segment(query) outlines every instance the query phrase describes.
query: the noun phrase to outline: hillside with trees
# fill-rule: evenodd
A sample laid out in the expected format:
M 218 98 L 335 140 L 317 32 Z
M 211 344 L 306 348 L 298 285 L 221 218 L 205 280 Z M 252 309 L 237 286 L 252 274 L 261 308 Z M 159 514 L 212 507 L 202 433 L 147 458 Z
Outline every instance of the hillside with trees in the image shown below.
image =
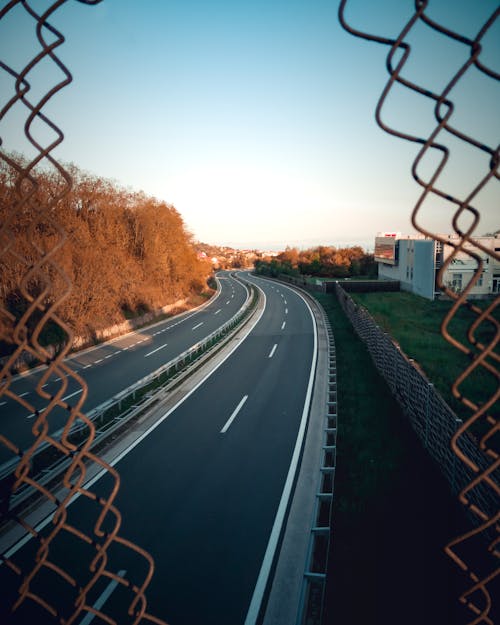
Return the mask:
M 366 252 L 359 246 L 337 248 L 333 246 L 319 246 L 303 250 L 288 247 L 273 258 L 263 258 L 255 261 L 255 270 L 258 274 L 276 277 L 281 274 L 296 276 L 309 276 L 339 278 L 354 277 L 361 277 L 368 278 L 377 276 L 377 267 L 373 255 Z
M 45 206 L 60 183 L 60 177 L 48 172 L 37 172 L 39 187 L 34 197 L 25 205 L 22 213 L 10 227 L 12 235 L 7 251 L 0 257 L 1 293 L 0 305 L 18 320 L 27 308 L 27 303 L 18 287 L 29 266 L 38 262 L 42 253 L 55 247 L 61 236 L 54 223 L 62 225 L 68 237 L 53 257 L 72 283 L 71 295 L 58 306 L 57 313 L 78 335 L 89 336 L 96 330 L 207 290 L 207 278 L 211 271 L 211 263 L 199 258 L 191 237 L 179 213 L 173 206 L 142 193 L 124 189 L 112 181 L 90 174 L 70 164 L 67 168 L 73 179 L 73 190 L 52 208 L 53 220 L 40 217 L 39 206 Z M 51 284 L 45 305 L 49 305 L 55 293 L 63 293 L 67 287 L 64 276 L 45 263 L 42 271 L 34 275 L 29 285 L 30 294 L 35 297 L 44 291 L 45 276 Z M 9 204 L 14 200 L 15 188 L 13 174 L 2 161 L 0 168 L 0 223 L 5 223 Z
M 252 267 L 256 259 L 261 258 L 263 254 L 257 250 L 243 250 L 225 246 L 220 246 L 199 242 L 195 244 L 198 253 L 211 262 L 214 269 L 239 269 Z

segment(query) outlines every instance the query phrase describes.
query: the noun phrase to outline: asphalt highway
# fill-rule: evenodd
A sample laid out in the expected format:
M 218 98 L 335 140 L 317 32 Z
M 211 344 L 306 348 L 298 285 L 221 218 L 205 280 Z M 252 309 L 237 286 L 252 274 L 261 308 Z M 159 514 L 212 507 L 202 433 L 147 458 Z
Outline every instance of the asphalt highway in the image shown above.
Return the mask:
M 278 531 L 276 513 L 288 503 L 282 499 L 285 486 L 293 477 L 292 458 L 297 459 L 301 441 L 298 437 L 308 413 L 308 395 L 313 378 L 316 346 L 314 323 L 308 307 L 299 295 L 285 286 L 254 278 L 265 293 L 266 305 L 262 317 L 244 341 L 198 388 L 168 414 L 115 464 L 122 481 L 116 504 L 122 515 L 121 535 L 149 551 L 155 562 L 155 572 L 147 591 L 148 611 L 174 625 L 242 625 L 256 622 L 248 612 L 263 572 L 271 566 Z M 91 576 L 86 567 L 95 549 L 67 532 L 52 545 L 50 559 L 83 583 Z M 39 590 L 58 603 L 63 616 L 76 596 L 73 587 L 53 573 L 43 568 L 32 582 Z M 119 546 L 108 551 L 107 568 L 140 584 L 146 571 L 141 557 Z M 98 506 L 81 496 L 69 507 L 67 522 L 90 534 L 98 515 Z M 122 624 L 133 622 L 123 611 L 130 593 L 121 586 L 108 590 L 104 611 Z M 57 622 L 30 602 L 23 604 L 12 623 L 35 622 L 40 624 Z M 4 566 L 0 566 L 0 584 L 6 597 L 14 597 L 19 578 Z M 37 545 L 32 540 L 11 557 L 24 570 Z M 112 483 L 106 474 L 91 487 L 105 498 Z M 104 582 L 89 599 L 90 604 L 106 589 Z
M 247 297 L 247 288 L 227 272 L 219 273 L 220 293 L 206 307 L 167 319 L 79 353 L 68 361 L 70 366 L 85 379 L 88 385 L 88 395 L 83 407 L 83 411 L 89 411 L 174 358 L 208 335 L 226 322 L 241 308 Z M 33 437 L 31 430 L 36 419 L 34 410 L 42 410 L 49 403 L 36 392 L 36 386 L 45 368 L 40 368 L 26 375 L 19 376 L 12 382 L 10 389 L 29 404 L 29 408 L 5 395 L 0 398 L 1 433 L 23 450 L 32 443 Z M 54 375 L 44 384 L 43 391 L 54 396 L 64 384 L 62 397 L 70 404 L 77 401 L 82 391 L 81 386 L 71 378 Z M 50 431 L 56 431 L 63 427 L 67 419 L 67 410 L 57 407 L 50 412 Z M 9 460 L 13 454 L 0 444 L 0 465 Z

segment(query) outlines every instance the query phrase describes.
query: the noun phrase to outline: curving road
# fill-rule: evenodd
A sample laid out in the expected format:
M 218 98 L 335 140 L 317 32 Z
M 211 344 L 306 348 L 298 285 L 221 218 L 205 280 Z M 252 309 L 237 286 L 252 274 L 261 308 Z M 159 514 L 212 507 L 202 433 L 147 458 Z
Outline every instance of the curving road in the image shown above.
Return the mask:
M 306 426 L 317 352 L 316 332 L 312 315 L 305 301 L 290 288 L 251 277 L 265 292 L 266 304 L 262 316 L 248 336 L 197 388 L 146 432 L 117 462 L 122 484 L 116 503 L 123 516 L 120 534 L 147 549 L 155 559 L 155 573 L 147 591 L 148 611 L 175 625 L 253 625 L 256 621 L 283 521 Z M 80 579 L 93 549 L 68 534 L 58 540 L 51 551 L 51 559 Z M 110 554 L 109 569 L 126 572 L 126 577 L 138 582 L 145 571 L 138 568 L 140 559 L 119 548 Z M 96 519 L 96 510 L 80 497 L 69 508 L 68 521 L 90 533 Z M 53 575 L 41 572 L 37 579 L 37 588 L 53 597 L 55 592 L 63 614 L 75 595 L 64 581 L 59 583 L 65 590 L 56 591 Z M 120 623 L 131 623 L 124 611 L 124 591 L 120 588 L 109 591 L 104 610 Z M 52 617 L 25 603 L 13 622 L 55 623 Z M 20 579 L 3 565 L 0 569 L 0 584 L 7 598 L 13 596 Z M 22 567 L 35 546 L 32 540 L 11 557 Z M 111 482 L 106 474 L 91 487 L 105 497 Z
M 71 367 L 83 376 L 89 386 L 88 395 L 82 409 L 89 411 L 177 356 L 221 326 L 241 308 L 247 297 L 247 288 L 227 272 L 218 275 L 220 290 L 217 296 L 202 308 L 167 319 L 71 356 Z M 31 429 L 35 420 L 35 413 L 11 398 L 2 395 L 0 399 L 1 433 L 23 450 L 33 441 Z M 38 368 L 27 375 L 17 376 L 11 385 L 10 389 L 40 412 L 49 403 L 36 393 L 35 387 L 43 372 Z M 44 391 L 55 395 L 64 383 L 68 384 L 64 391 L 63 398 L 66 402 L 76 401 L 82 389 L 71 377 L 64 380 L 54 375 L 44 386 Z M 51 412 L 50 427 L 53 432 L 64 426 L 68 413 L 60 407 Z M 0 444 L 0 466 L 13 456 L 4 446 Z

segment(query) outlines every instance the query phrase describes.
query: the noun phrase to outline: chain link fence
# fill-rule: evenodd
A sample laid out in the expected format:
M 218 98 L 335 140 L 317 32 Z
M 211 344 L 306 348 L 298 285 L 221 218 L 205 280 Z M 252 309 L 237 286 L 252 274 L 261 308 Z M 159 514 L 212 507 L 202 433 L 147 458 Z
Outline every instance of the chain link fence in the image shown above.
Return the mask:
M 10 0 L 0 8 L 0 26 L 7 28 L 16 15 L 32 25 L 30 47 L 36 52 L 20 68 L 0 60 L 3 84 L 9 83 L 10 93 L 2 93 L 0 120 L 19 120 L 19 134 L 26 138 L 32 155 L 27 162 L 1 149 L 0 156 L 9 175 L 6 197 L 1 197 L 4 217 L 0 226 L 0 266 L 14 266 L 19 276 L 19 296 L 24 305 L 24 312 L 19 319 L 8 308 L 0 307 L 0 339 L 14 347 L 0 372 L 0 400 L 7 398 L 35 414 L 31 444 L 24 450 L 0 433 L 0 444 L 17 462 L 8 484 L 4 480 L 1 496 L 1 516 L 25 529 L 34 545 L 28 566 L 9 553 L 2 555 L 2 564 L 18 579 L 17 592 L 9 609 L 16 614 L 29 604 L 53 616 L 55 621 L 69 624 L 94 615 L 102 622 L 116 623 L 104 609 L 90 599 L 103 584 L 113 583 L 125 592 L 129 621 L 135 623 L 164 623 L 160 619 L 148 613 L 146 592 L 154 571 L 154 563 L 147 551 L 120 535 L 121 515 L 114 502 L 120 486 L 118 472 L 91 451 L 96 435 L 95 424 L 81 410 L 87 395 L 87 384 L 71 367 L 66 357 L 72 345 L 74 331 L 58 316 L 58 309 L 71 292 L 70 281 L 54 258 L 68 238 L 63 225 L 54 219 L 53 208 L 69 193 L 72 183 L 70 175 L 52 154 L 63 139 L 63 132 L 45 112 L 48 104 L 73 78 L 57 54 L 65 38 L 51 23 L 54 14 L 67 0 L 47 2 L 42 13 L 26 0 Z M 39 531 L 24 517 L 13 512 L 10 504 L 12 495 L 26 487 L 35 492 L 54 512 L 46 531 Z M 43 410 L 39 410 L 14 390 L 12 368 L 15 362 L 26 357 L 46 368 L 36 384 L 36 392 L 45 402 Z M 35 459 L 41 448 L 51 448 L 59 456 L 68 460 L 58 496 L 41 482 L 33 467 Z M 54 554 L 66 538 L 87 547 L 87 561 L 80 561 L 78 570 L 70 572 L 60 567 Z M 95 522 L 88 532 L 77 527 L 68 515 L 68 506 L 75 497 L 82 497 L 95 504 Z M 108 473 L 108 488 L 105 497 L 84 486 L 88 462 Z M 32 89 L 33 80 L 38 82 L 37 70 L 48 62 L 62 74 L 62 79 L 50 86 L 40 97 L 38 89 Z M 127 578 L 112 553 L 117 549 L 142 561 L 141 574 Z M 48 323 L 68 339 L 57 354 L 41 344 L 40 335 Z M 50 416 L 55 410 L 64 410 L 67 415 L 65 427 L 56 437 L 50 430 Z M 51 169 L 53 184 L 44 201 L 40 201 L 39 172 Z M 70 381 L 81 390 L 73 404 L 63 400 Z M 54 395 L 43 390 L 49 378 L 60 378 L 60 387 Z M 25 232 L 29 247 L 21 252 L 15 244 L 17 232 Z M 79 445 L 72 441 L 71 433 L 77 426 L 87 433 Z M 36 137 L 41 125 L 52 139 L 43 146 Z M 43 578 L 49 578 L 57 591 L 50 596 L 43 589 Z M 67 612 L 61 612 L 61 597 L 72 597 Z M 28 208 L 37 217 L 28 223 L 22 218 Z M 99 0 L 79 0 L 88 5 L 97 4 Z M 2 590 L 2 603 L 8 601 L 7 590 Z M 48 233 L 42 246 L 39 233 Z
M 451 245 L 454 249 L 437 273 L 436 285 L 451 301 L 450 308 L 441 324 L 441 332 L 444 338 L 469 359 L 469 364 L 452 384 L 452 394 L 470 410 L 470 418 L 455 428 L 446 426 L 453 455 L 447 464 L 458 463 L 453 473 L 467 478 L 460 484 L 459 500 L 476 520 L 471 531 L 450 541 L 444 550 L 469 578 L 469 589 L 460 596 L 460 601 L 468 608 L 471 619 L 470 624 L 492 623 L 490 616 L 492 601 L 490 588 L 500 572 L 498 560 L 500 486 L 498 476 L 500 456 L 496 440 L 499 425 L 493 409 L 500 396 L 499 354 L 496 350 L 500 332 L 500 324 L 492 314 L 500 302 L 500 297 L 493 298 L 484 309 L 473 303 L 469 297 L 473 288 L 481 279 L 485 263 L 500 263 L 498 250 L 487 248 L 477 240 L 481 212 L 475 205 L 480 193 L 499 180 L 499 148 L 497 144 L 488 145 L 460 128 L 455 120 L 456 105 L 453 99 L 461 82 L 473 71 L 485 82 L 500 80 L 500 74 L 484 60 L 483 45 L 487 35 L 494 35 L 493 28 L 500 15 L 500 8 L 496 7 L 479 28 L 475 37 L 467 37 L 430 17 L 433 1 L 415 0 L 414 9 L 396 38 L 361 31 L 350 24 L 346 14 L 346 6 L 354 3 L 340 0 L 339 19 L 343 28 L 352 35 L 388 47 L 386 66 L 389 78 L 375 109 L 376 123 L 388 134 L 418 145 L 418 153 L 411 167 L 412 176 L 423 190 L 411 213 L 411 223 L 417 231 L 443 244 Z M 427 68 L 429 82 L 420 84 L 410 79 L 407 65 L 414 51 L 410 42 L 413 31 L 425 27 L 442 39 L 462 48 L 465 61 L 452 71 L 444 88 L 439 92 L 432 91 L 429 68 Z M 397 86 L 428 104 L 436 121 L 432 130 L 427 136 L 417 136 L 384 120 L 387 101 Z M 471 179 L 470 190 L 459 198 L 441 181 L 452 152 L 445 141 L 450 138 L 459 146 L 483 154 L 486 165 L 479 180 Z M 426 224 L 424 207 L 433 200 L 443 202 L 451 209 L 450 226 L 457 239 L 451 242 Z M 456 292 L 444 283 L 445 273 L 449 266 L 465 254 L 474 262 L 475 268 L 469 281 L 460 292 Z M 480 369 L 487 371 L 494 381 L 497 389 L 479 402 L 471 397 L 465 383 Z M 465 339 L 454 335 L 453 320 L 460 308 L 465 308 L 474 316 Z M 488 552 L 491 568 L 479 571 L 471 550 L 471 545 L 477 545 Z M 419 175 L 426 161 L 434 164 L 436 154 L 438 163 L 427 178 Z M 425 385 L 421 396 L 410 397 L 410 403 L 428 406 Z M 427 443 L 437 436 L 446 444 L 445 436 L 437 433 L 434 423 L 429 431 L 428 423 Z M 487 343 L 477 337 L 483 327 L 493 328 Z M 478 436 L 471 435 L 471 430 L 484 432 Z M 385 350 L 380 350 L 377 358 L 384 358 Z M 449 452 L 442 450 L 440 454 L 444 457 Z M 482 492 L 484 497 L 477 498 L 477 492 Z M 409 123 L 411 114 L 409 110 L 406 117 Z

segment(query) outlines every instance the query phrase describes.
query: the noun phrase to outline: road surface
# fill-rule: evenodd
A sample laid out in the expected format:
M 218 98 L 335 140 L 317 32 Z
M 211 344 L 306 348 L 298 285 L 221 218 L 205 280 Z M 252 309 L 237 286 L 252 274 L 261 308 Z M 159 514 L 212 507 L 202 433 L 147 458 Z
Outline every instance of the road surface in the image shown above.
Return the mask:
M 177 356 L 221 326 L 241 308 L 247 297 L 247 288 L 228 273 L 221 273 L 218 278 L 221 286 L 219 295 L 204 308 L 162 321 L 141 329 L 78 354 L 69 361 L 71 367 L 85 378 L 89 388 L 83 411 L 89 411 Z M 0 402 L 1 433 L 23 450 L 34 441 L 31 429 L 35 420 L 35 414 L 11 398 L 2 395 Z M 49 403 L 36 393 L 35 388 L 43 370 L 39 369 L 26 376 L 17 377 L 11 385 L 11 390 L 40 411 Z M 56 431 L 63 427 L 67 419 L 67 410 L 58 407 L 50 412 L 50 431 Z M 70 378 L 65 378 L 68 383 L 63 396 L 68 403 L 75 402 L 82 391 L 80 385 Z M 54 375 L 47 382 L 43 390 L 54 395 L 64 381 Z M 0 444 L 0 465 L 12 458 L 12 454 Z
M 266 307 L 259 322 L 238 348 L 191 394 L 115 464 L 121 475 L 121 487 L 116 503 L 123 516 L 120 534 L 148 550 L 155 560 L 155 572 L 147 591 L 148 611 L 174 625 L 251 625 L 257 613 L 248 614 L 255 593 L 253 606 L 260 606 L 259 583 L 271 564 L 280 528 L 275 524 L 278 511 L 286 508 L 285 486 L 293 481 L 292 459 L 297 460 L 302 442 L 298 435 L 305 424 L 316 356 L 315 330 L 312 315 L 302 298 L 288 287 L 257 280 L 266 295 Z M 95 548 L 67 533 L 55 542 L 50 559 L 84 583 L 87 564 Z M 65 615 L 76 593 L 67 583 L 45 569 L 36 578 L 36 587 L 57 603 Z M 139 584 L 146 570 L 140 558 L 119 547 L 110 550 L 107 567 Z M 90 533 L 97 517 L 98 506 L 81 497 L 69 507 L 68 521 Z M 123 611 L 130 596 L 121 586 L 111 590 L 103 610 L 121 623 L 132 622 Z M 32 604 L 23 604 L 14 622 L 55 623 L 54 619 Z M 0 567 L 0 584 L 6 597 L 14 596 L 19 579 L 5 565 Z M 37 547 L 33 539 L 11 557 L 23 568 Z M 104 497 L 109 490 L 111 480 L 107 474 L 91 487 Z M 88 602 L 93 603 L 110 583 L 104 580 Z

